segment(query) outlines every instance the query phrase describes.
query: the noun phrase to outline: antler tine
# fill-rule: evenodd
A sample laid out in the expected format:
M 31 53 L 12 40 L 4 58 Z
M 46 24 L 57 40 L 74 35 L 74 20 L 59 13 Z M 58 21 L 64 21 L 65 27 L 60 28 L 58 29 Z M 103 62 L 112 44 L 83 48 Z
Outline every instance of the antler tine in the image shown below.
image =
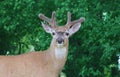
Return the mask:
M 52 26 L 55 26 L 56 24 L 56 12 L 54 10 L 52 13 L 51 22 Z
M 76 24 L 74 23 L 80 23 L 78 22 L 82 23 L 85 19 L 86 18 L 82 17 L 80 19 L 72 21 L 71 24 L 72 25 Z
M 39 14 L 39 18 L 47 22 L 52 26 L 55 26 L 56 24 L 56 14 L 54 10 L 52 13 L 52 15 L 51 19 L 42 14 Z
M 50 25 L 51 23 L 50 22 L 50 18 L 49 18 L 42 14 L 39 14 L 39 18 L 49 23 Z
M 67 14 L 67 19 L 68 17 L 66 26 L 70 27 L 75 24 L 78 23 L 82 23 L 85 19 L 86 18 L 82 17 L 81 18 L 77 20 L 71 21 L 71 13 L 69 11 Z
M 71 13 L 69 11 L 67 14 L 67 19 L 68 17 L 67 21 L 67 25 L 70 25 L 71 21 Z

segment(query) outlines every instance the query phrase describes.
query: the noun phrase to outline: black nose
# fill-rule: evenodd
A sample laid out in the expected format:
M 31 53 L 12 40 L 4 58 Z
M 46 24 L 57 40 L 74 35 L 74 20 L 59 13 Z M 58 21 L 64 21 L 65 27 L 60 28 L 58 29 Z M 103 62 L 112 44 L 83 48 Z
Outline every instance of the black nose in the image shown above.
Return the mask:
M 61 38 L 57 38 L 56 41 L 60 44 L 65 41 Z

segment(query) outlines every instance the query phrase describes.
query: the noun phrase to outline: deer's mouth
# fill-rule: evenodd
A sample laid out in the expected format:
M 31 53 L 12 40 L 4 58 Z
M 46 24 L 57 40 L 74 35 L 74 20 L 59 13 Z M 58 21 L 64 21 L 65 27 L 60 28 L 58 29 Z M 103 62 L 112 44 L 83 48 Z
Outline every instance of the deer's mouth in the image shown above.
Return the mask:
M 60 43 L 57 43 L 57 47 L 64 47 L 64 43 L 58 44 Z

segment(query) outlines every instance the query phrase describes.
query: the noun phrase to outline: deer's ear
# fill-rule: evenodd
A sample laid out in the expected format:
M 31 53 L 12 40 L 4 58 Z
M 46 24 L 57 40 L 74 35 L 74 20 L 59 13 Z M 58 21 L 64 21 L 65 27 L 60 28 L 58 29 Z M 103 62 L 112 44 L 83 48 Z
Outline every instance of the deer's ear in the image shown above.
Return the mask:
M 70 26 L 69 31 L 70 35 L 71 35 L 78 31 L 81 26 L 81 23 L 85 21 L 85 18 L 83 17 L 82 16 L 79 20 L 79 22 L 77 22 L 74 24 Z
M 52 28 L 48 25 L 43 23 L 44 22 L 41 22 L 44 29 L 47 33 L 51 33 L 52 32 Z
M 81 23 L 77 23 L 73 25 L 72 25 L 69 30 L 70 35 L 71 35 L 78 31 L 81 26 Z

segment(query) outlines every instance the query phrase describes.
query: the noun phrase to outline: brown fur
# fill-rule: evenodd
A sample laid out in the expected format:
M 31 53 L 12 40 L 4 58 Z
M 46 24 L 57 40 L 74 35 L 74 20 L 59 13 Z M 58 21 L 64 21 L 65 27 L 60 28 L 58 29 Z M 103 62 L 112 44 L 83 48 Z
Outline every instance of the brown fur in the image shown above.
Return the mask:
M 67 58 L 65 58 L 59 59 L 55 58 L 54 50 L 55 46 L 53 45 L 52 45 L 54 42 L 53 40 L 50 47 L 48 50 L 47 50 L 43 52 L 32 52 L 16 56 L 0 56 L 0 77 L 58 77 L 58 76 L 62 69 L 65 63 L 66 59 Z M 67 57 L 67 51 L 66 53 L 66 57 Z M 66 47 L 68 50 L 67 44 Z

